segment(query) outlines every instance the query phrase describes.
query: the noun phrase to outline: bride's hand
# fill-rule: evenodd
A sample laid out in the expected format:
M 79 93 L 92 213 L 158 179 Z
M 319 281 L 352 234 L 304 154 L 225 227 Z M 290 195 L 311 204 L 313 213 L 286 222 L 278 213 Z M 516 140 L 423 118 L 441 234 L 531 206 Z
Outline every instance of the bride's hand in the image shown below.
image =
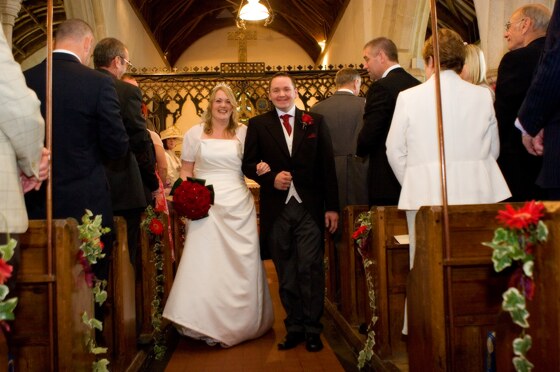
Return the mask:
M 257 164 L 256 168 L 256 172 L 258 176 L 260 176 L 268 172 L 270 172 L 271 169 L 269 165 L 265 162 L 261 161 L 261 162 Z

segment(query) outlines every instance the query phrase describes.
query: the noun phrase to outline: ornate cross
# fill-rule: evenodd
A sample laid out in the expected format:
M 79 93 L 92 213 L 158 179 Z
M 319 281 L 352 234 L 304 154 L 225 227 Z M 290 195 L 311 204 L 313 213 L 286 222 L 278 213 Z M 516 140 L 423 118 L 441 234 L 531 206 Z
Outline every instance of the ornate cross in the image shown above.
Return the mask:
M 256 30 L 238 30 L 236 31 L 228 32 L 228 40 L 238 40 L 238 62 L 247 62 L 247 40 L 257 40 L 257 35 Z

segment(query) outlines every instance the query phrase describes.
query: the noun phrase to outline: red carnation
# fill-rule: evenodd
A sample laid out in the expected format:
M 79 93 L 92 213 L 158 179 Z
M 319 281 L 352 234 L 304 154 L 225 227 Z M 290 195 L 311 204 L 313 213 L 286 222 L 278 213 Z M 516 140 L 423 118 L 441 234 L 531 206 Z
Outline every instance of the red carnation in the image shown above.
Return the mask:
M 12 265 L 8 264 L 5 260 L 0 258 L 0 284 L 4 284 L 8 278 L 10 278 L 12 274 L 13 269 Z
M 192 220 L 197 220 L 206 217 L 208 214 L 212 200 L 212 196 L 211 191 L 201 183 L 188 180 L 182 182 L 176 189 L 173 196 L 174 207 L 178 214 L 186 217 Z
M 358 239 L 360 236 L 361 235 L 366 231 L 367 227 L 364 225 L 362 225 L 353 233 L 352 238 L 354 240 Z
M 524 206 L 516 210 L 509 204 L 506 205 L 506 210 L 499 211 L 497 218 L 501 223 L 507 227 L 515 229 L 523 229 L 528 227 L 531 225 L 536 225 L 544 214 L 544 204 L 540 203 L 533 201 L 526 202 Z
M 159 219 L 155 218 L 154 218 L 150 221 L 149 228 L 150 232 L 155 235 L 160 235 L 163 233 L 164 227 L 162 223 Z
M 308 126 L 313 125 L 313 117 L 306 113 L 303 113 L 302 116 L 301 121 L 302 119 L 302 124 L 304 131 L 307 127 Z

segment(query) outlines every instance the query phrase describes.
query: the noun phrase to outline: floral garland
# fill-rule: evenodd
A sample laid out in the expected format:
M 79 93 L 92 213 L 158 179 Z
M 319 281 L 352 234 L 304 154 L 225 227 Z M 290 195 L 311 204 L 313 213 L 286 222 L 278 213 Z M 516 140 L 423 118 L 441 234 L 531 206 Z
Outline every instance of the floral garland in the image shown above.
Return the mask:
M 164 264 L 163 255 L 164 243 L 163 245 L 162 240 L 164 229 L 164 225 L 161 220 L 163 213 L 157 212 L 149 205 L 145 211 L 146 216 L 141 226 L 149 235 L 153 243 L 152 250 L 152 261 L 155 267 L 154 277 L 152 279 L 154 283 L 154 297 L 151 303 L 151 320 L 154 331 L 153 333 L 154 343 L 154 354 L 156 360 L 162 360 L 166 354 L 167 348 L 165 344 L 165 337 L 162 328 L 162 321 L 164 285 L 165 277 L 163 273 Z
M 371 211 L 361 213 L 356 219 L 355 224 L 355 231 L 353 232 L 352 239 L 354 240 L 357 250 L 361 257 L 365 273 L 367 289 L 368 289 L 369 305 L 372 311 L 372 317 L 367 328 L 367 338 L 365 342 L 364 347 L 359 353 L 358 358 L 358 368 L 361 369 L 365 366 L 366 362 L 370 361 L 373 355 L 373 349 L 375 345 L 375 333 L 373 329 L 377 321 L 375 301 L 375 296 L 373 276 L 369 268 L 374 262 L 368 256 L 366 248 L 370 240 L 372 226 L 371 223 Z
M 9 332 L 10 331 L 10 327 L 7 321 L 12 321 L 15 319 L 14 310 L 18 302 L 18 298 L 14 297 L 7 300 L 5 299 L 9 293 L 9 288 L 5 284 L 8 279 L 12 276 L 13 266 L 7 263 L 14 255 L 14 250 L 17 244 L 16 240 L 12 238 L 7 233 L 7 244 L 0 244 L 0 326 Z
M 98 260 L 105 257 L 103 250 L 104 246 L 100 239 L 102 235 L 110 232 L 110 228 L 102 227 L 102 215 L 96 215 L 92 221 L 93 213 L 86 209 L 84 216 L 82 218 L 82 224 L 78 225 L 79 237 L 82 243 L 77 254 L 77 260 L 81 265 L 83 269 L 85 281 L 88 287 L 92 289 L 95 303 L 101 306 L 107 298 L 107 293 L 105 289 L 107 285 L 107 281 L 97 279 L 93 273 L 92 265 L 96 264 Z M 97 346 L 95 338 L 91 336 L 92 332 L 88 332 L 85 342 L 90 353 L 97 357 L 98 355 L 107 353 L 108 348 Z M 97 329 L 100 333 L 103 329 L 103 322 L 93 317 L 91 319 L 85 310 L 82 314 L 82 322 L 92 330 Z M 92 362 L 92 370 L 95 372 L 104 372 L 109 371 L 107 367 L 109 363 L 108 359 L 104 358 Z
M 495 271 L 499 272 L 512 265 L 516 267 L 510 280 L 509 287 L 503 294 L 502 309 L 509 312 L 513 322 L 523 328 L 520 336 L 513 341 L 513 351 L 515 356 L 512 361 L 516 371 L 530 371 L 534 366 L 526 357 L 528 351 L 532 345 L 532 337 L 525 332 L 529 327 L 528 319 L 529 315 L 526 305 L 526 300 L 532 300 L 535 288 L 533 279 L 534 265 L 534 249 L 547 240 L 548 230 L 542 219 L 545 208 L 543 204 L 531 201 L 524 204 L 524 206 L 516 210 L 510 204 L 506 205 L 506 210 L 499 211 L 497 218 L 504 227 L 500 227 L 495 230 L 493 241 L 481 243 L 493 249 L 492 259 Z

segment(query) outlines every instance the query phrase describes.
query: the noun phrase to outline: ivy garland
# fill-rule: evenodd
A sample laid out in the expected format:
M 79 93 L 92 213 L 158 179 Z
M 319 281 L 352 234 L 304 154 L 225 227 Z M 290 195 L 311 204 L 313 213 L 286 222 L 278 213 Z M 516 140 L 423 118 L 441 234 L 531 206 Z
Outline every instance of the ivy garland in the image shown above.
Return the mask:
M 526 300 L 532 300 L 534 293 L 533 273 L 534 269 L 534 251 L 537 246 L 545 242 L 548 236 L 548 228 L 541 219 L 544 216 L 544 204 L 531 201 L 526 203 L 520 209 L 514 209 L 510 204 L 506 205 L 506 210 L 499 211 L 497 218 L 504 227 L 500 227 L 495 230 L 493 241 L 481 243 L 493 249 L 492 259 L 495 272 L 499 272 L 510 266 L 517 266 L 510 281 L 510 286 L 503 294 L 502 309 L 509 312 L 513 322 L 522 328 L 520 336 L 513 341 L 513 351 L 515 355 L 512 361 L 516 371 L 531 371 L 534 366 L 527 358 L 527 353 L 532 345 L 532 337 L 525 331 L 529 329 L 528 319 L 529 315 L 526 305 Z
M 15 239 L 11 238 L 9 234 L 7 234 L 7 244 L 0 244 L 0 326 L 7 331 L 10 331 L 10 327 L 7 321 L 13 321 L 15 318 L 14 311 L 19 299 L 15 297 L 6 300 L 6 298 L 9 293 L 9 289 L 5 282 L 12 276 L 13 266 L 7 263 L 12 257 L 17 243 Z
M 86 209 L 84 216 L 82 218 L 82 224 L 78 225 L 79 236 L 81 243 L 77 256 L 77 260 L 83 267 L 85 281 L 89 288 L 92 288 L 95 303 L 101 306 L 107 298 L 106 286 L 108 281 L 97 279 L 93 273 L 92 269 L 92 265 L 96 264 L 98 260 L 105 257 L 103 250 L 104 246 L 100 239 L 102 235 L 109 232 L 111 228 L 102 227 L 102 215 L 96 215 L 92 221 L 93 213 Z M 95 337 L 91 336 L 96 332 L 88 332 L 85 340 L 86 346 L 91 354 L 97 357 L 102 354 L 106 354 L 108 349 L 105 347 L 100 347 L 96 345 Z M 91 319 L 85 310 L 82 314 L 82 322 L 87 325 L 89 329 L 103 331 L 103 322 L 93 317 Z M 93 362 L 92 369 L 95 372 L 108 372 L 109 359 L 103 358 Z
M 154 296 L 151 303 L 151 319 L 153 330 L 154 345 L 153 349 L 156 360 L 162 360 L 166 354 L 167 348 L 165 344 L 165 336 L 162 327 L 163 298 L 165 277 L 163 273 L 164 266 L 163 253 L 164 244 L 162 242 L 162 238 L 164 230 L 164 225 L 161 219 L 163 213 L 159 213 L 154 210 L 152 206 L 148 206 L 145 211 L 146 217 L 142 222 L 141 227 L 149 234 L 152 244 L 152 257 L 151 261 L 154 263 L 155 269 L 154 276 L 152 280 L 154 284 Z
M 377 321 L 375 301 L 375 294 L 373 276 L 369 267 L 373 265 L 374 261 L 370 259 L 367 253 L 367 246 L 370 241 L 372 225 L 371 224 L 371 211 L 361 213 L 356 219 L 355 224 L 355 230 L 352 236 L 356 246 L 357 250 L 361 257 L 365 273 L 369 301 L 369 305 L 372 311 L 372 317 L 367 328 L 367 338 L 365 342 L 364 347 L 359 353 L 358 358 L 358 368 L 362 369 L 366 363 L 370 361 L 373 355 L 373 349 L 375 345 L 375 332 L 373 328 Z

